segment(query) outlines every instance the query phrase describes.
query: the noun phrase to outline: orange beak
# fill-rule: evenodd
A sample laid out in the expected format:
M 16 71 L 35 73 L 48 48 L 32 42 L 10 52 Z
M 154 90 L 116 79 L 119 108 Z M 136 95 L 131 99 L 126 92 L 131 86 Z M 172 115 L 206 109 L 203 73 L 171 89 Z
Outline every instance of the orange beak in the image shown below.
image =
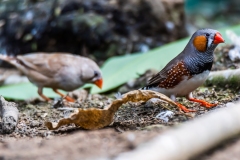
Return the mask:
M 223 43 L 224 41 L 223 37 L 222 36 L 218 31 L 215 35 L 214 40 L 213 44 L 214 43 L 215 44 Z
M 93 83 L 101 89 L 102 89 L 103 82 L 102 78 L 97 80 Z

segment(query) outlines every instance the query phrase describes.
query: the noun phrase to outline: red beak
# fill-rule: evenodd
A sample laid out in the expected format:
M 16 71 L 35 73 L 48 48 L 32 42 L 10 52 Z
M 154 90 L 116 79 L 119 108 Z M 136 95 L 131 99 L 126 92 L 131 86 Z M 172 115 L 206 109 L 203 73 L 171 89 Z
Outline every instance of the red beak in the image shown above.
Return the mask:
M 93 83 L 101 89 L 102 89 L 103 82 L 102 78 L 97 80 Z
M 214 40 L 213 44 L 214 43 L 215 44 L 223 43 L 224 41 L 223 37 L 222 36 L 218 31 L 215 35 Z

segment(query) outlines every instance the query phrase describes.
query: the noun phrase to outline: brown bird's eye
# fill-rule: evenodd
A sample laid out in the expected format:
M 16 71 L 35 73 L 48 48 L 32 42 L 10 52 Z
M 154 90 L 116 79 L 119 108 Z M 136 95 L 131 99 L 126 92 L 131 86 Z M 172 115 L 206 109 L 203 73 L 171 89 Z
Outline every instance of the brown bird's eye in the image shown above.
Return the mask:
M 211 35 L 208 33 L 206 33 L 206 36 L 209 37 Z
M 96 71 L 94 71 L 94 77 L 98 77 L 99 75 L 100 74 Z

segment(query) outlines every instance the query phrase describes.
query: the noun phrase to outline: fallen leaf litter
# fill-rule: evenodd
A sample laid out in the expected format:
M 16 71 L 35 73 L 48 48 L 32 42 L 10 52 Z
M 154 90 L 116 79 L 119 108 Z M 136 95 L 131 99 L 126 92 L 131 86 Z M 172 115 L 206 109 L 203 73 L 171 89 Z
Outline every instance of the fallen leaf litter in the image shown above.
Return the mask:
M 45 122 L 45 124 L 48 129 L 53 130 L 57 129 L 63 125 L 74 123 L 76 125 L 81 127 L 85 129 L 98 129 L 106 126 L 111 124 L 113 120 L 114 115 L 120 106 L 125 103 L 130 102 L 136 102 L 143 101 L 145 102 L 152 98 L 158 98 L 164 101 L 176 106 L 177 107 L 176 103 L 166 96 L 160 93 L 154 91 L 146 90 L 148 91 L 142 90 L 135 90 L 127 93 L 121 96 L 117 94 L 117 99 L 114 101 L 107 107 L 103 109 L 92 108 L 88 109 L 84 109 L 78 108 L 80 109 L 75 109 L 73 114 L 71 114 L 69 118 L 66 118 L 60 119 L 58 123 L 50 122 Z

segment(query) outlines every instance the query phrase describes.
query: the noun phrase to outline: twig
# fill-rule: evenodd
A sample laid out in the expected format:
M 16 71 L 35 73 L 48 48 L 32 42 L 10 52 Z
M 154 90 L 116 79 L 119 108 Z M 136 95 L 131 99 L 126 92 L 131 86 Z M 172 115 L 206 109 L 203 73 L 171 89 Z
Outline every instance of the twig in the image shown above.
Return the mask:
M 17 104 L 13 102 L 7 102 L 1 95 L 0 98 L 0 110 L 2 121 L 2 133 L 12 133 L 14 131 L 16 126 L 18 122 L 18 118 L 19 112 L 17 108 Z
M 240 85 L 240 69 L 236 69 L 234 70 L 227 70 L 211 72 L 205 84 L 208 85 L 214 85 L 221 86 L 230 85 L 235 87 Z
M 221 142 L 236 135 L 240 133 L 240 103 L 236 104 L 231 103 L 227 104 L 227 108 L 223 108 L 205 115 L 196 119 L 192 121 L 187 122 L 181 126 L 167 131 L 148 142 L 144 144 L 142 144 L 134 150 L 130 152 L 120 154 L 115 160 L 123 160 L 127 159 L 136 160 L 157 160 L 161 159 L 165 160 L 188 159 L 193 157 L 215 146 Z
M 67 118 L 60 119 L 58 123 L 50 122 L 45 122 L 46 127 L 51 130 L 55 130 L 64 125 L 72 123 L 85 129 L 98 129 L 106 126 L 111 124 L 115 113 L 119 108 L 123 104 L 129 102 L 138 102 L 143 101 L 145 102 L 152 98 L 158 98 L 166 102 L 175 106 L 177 106 L 177 104 L 168 97 L 160 93 L 154 91 L 146 90 L 134 90 L 122 95 L 117 94 L 117 99 L 115 100 L 109 105 L 103 109 L 91 108 L 87 109 L 77 108 L 79 109 L 74 109 L 74 113 L 72 114 Z

